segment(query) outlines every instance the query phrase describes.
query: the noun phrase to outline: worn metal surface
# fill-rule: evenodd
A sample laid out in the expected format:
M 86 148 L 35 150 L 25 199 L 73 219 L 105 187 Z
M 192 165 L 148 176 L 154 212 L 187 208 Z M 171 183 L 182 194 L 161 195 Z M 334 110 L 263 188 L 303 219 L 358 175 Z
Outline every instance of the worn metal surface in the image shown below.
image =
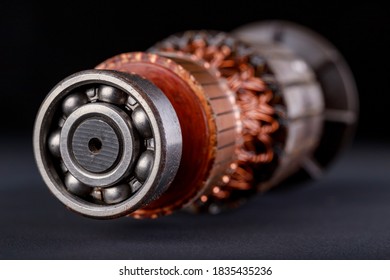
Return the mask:
M 169 101 L 161 91 L 148 81 L 138 76 L 111 71 L 90 70 L 74 74 L 61 82 L 50 92 L 39 110 L 34 129 L 34 152 L 39 169 L 44 180 L 55 196 L 71 209 L 84 215 L 97 218 L 111 218 L 126 215 L 146 204 L 163 192 L 174 178 L 180 162 L 182 145 L 180 128 L 176 114 Z

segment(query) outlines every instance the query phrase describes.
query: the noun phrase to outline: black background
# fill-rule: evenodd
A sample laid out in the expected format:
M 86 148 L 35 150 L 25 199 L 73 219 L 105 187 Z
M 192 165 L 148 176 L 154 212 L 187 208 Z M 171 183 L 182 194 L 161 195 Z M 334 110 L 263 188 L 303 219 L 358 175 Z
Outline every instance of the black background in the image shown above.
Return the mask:
M 390 180 L 389 176 L 390 144 L 390 132 L 388 128 L 389 81 L 390 19 L 388 10 L 370 1 L 348 5 L 315 0 L 305 4 L 292 1 L 239 1 L 233 6 L 221 1 L 188 1 L 175 5 L 166 1 L 127 1 L 123 4 L 108 1 L 78 2 L 52 1 L 49 6 L 26 0 L 0 3 L 0 222 L 0 259 L 81 259 L 161 259 L 191 258 L 246 259 L 377 259 L 390 258 Z M 356 139 L 351 149 L 338 160 L 322 180 L 305 183 L 305 188 L 273 191 L 264 196 L 259 196 L 243 208 L 217 216 L 196 216 L 180 213 L 154 221 L 125 219 L 104 222 L 87 219 L 69 212 L 45 188 L 34 163 L 31 146 L 33 123 L 40 104 L 52 87 L 62 79 L 74 72 L 91 68 L 108 58 L 123 52 L 142 51 L 173 33 L 193 29 L 209 29 L 229 31 L 247 23 L 270 19 L 287 20 L 304 25 L 323 35 L 337 47 L 350 65 L 358 86 L 360 102 L 360 117 Z
M 155 43 L 173 33 L 191 29 L 211 29 L 228 31 L 250 22 L 271 19 L 289 20 L 306 26 L 321 34 L 333 43 L 345 57 L 355 76 L 360 94 L 361 106 L 360 123 L 357 134 L 360 139 L 390 139 L 390 133 L 387 125 L 389 97 L 389 50 L 390 18 L 387 9 L 370 1 L 356 1 L 351 5 L 340 5 L 327 1 L 312 1 L 306 4 L 278 1 L 239 1 L 233 6 L 221 1 L 189 1 L 176 5 L 166 1 L 125 1 L 123 5 L 112 1 L 100 1 L 72 3 L 63 1 L 56 1 L 48 5 L 37 4 L 32 1 L 11 1 L 7 4 L 1 3 L 0 32 L 0 77 L 1 91 L 0 114 L 3 134 L 24 132 L 29 135 L 32 130 L 33 120 L 40 104 L 44 97 L 57 82 L 74 72 L 91 68 L 108 58 L 123 52 L 146 50 Z

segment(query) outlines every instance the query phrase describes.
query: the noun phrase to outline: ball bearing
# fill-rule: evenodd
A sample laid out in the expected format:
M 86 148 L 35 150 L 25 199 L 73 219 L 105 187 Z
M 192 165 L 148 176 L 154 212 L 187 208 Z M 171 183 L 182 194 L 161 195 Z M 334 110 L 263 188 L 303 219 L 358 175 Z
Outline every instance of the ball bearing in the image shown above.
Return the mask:
M 89 70 L 72 75 L 56 86 L 43 104 L 38 115 L 35 130 L 35 143 L 41 144 L 34 147 L 42 175 L 52 192 L 71 209 L 85 215 L 100 218 L 110 218 L 127 214 L 150 200 L 156 193 L 163 192 L 174 176 L 179 164 L 181 149 L 181 132 L 175 112 L 162 92 L 148 81 L 137 76 L 110 71 Z M 163 115 L 156 109 L 162 105 L 166 109 Z
M 69 171 L 78 179 L 83 183 L 92 186 L 103 187 L 112 186 L 125 178 L 129 173 L 140 151 L 140 147 L 137 133 L 132 127 L 130 117 L 123 111 L 115 106 L 98 102 L 91 104 L 87 104 L 76 109 L 66 120 L 61 130 L 60 149 L 63 162 Z

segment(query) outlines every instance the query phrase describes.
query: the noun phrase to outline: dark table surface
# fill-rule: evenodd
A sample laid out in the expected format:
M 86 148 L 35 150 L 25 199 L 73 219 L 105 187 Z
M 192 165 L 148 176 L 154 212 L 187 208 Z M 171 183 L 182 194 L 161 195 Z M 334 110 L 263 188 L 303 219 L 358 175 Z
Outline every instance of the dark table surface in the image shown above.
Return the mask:
M 33 159 L 31 143 L 25 140 L 15 139 L 11 141 L 2 140 L 0 151 L 0 259 L 390 259 L 390 146 L 372 142 L 356 143 L 338 159 L 321 180 L 302 184 L 299 188 L 276 190 L 258 196 L 239 209 L 218 215 L 193 215 L 182 212 L 155 220 L 135 220 L 128 218 L 106 221 L 88 219 L 70 212 L 52 196 L 40 178 Z

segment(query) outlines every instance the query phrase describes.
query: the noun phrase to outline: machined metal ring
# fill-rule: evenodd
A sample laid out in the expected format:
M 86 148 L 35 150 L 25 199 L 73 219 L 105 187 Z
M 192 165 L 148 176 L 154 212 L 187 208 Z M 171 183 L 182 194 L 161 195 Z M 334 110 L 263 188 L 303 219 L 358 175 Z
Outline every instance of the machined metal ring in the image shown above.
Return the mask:
M 66 167 L 78 180 L 87 185 L 101 187 L 108 187 L 118 182 L 126 176 L 130 171 L 135 162 L 140 149 L 137 135 L 131 124 L 130 116 L 120 109 L 113 105 L 98 103 L 90 103 L 75 110 L 66 120 L 61 130 L 60 145 L 61 156 Z
M 43 103 L 37 115 L 34 133 L 34 151 L 40 172 L 52 193 L 71 209 L 84 215 L 99 218 L 111 218 L 126 215 L 138 209 L 157 197 L 166 190 L 175 176 L 181 158 L 182 140 L 179 122 L 172 106 L 162 91 L 150 82 L 138 76 L 114 71 L 90 70 L 74 74 L 61 82 L 52 90 Z

